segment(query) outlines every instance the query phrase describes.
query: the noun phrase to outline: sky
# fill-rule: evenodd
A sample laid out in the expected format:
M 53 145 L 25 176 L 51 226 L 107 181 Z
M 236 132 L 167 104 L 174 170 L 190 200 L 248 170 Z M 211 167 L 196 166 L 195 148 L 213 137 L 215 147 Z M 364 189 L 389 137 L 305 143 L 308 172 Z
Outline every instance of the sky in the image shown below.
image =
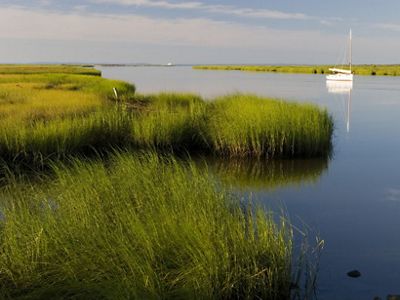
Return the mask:
M 0 0 L 0 63 L 30 63 L 51 62 L 74 63 L 145 63 L 208 64 L 334 64 L 344 62 L 349 28 L 353 33 L 353 63 L 400 63 L 400 0 L 250 0 L 246 1 L 230 0 L 88 0 L 77 1 L 35 0 Z

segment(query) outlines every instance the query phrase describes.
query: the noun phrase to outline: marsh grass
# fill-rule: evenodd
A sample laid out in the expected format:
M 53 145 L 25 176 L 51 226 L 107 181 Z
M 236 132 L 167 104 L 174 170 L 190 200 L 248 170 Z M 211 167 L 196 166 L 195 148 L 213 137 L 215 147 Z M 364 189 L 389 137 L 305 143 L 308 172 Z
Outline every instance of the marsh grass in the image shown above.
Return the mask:
M 332 121 L 327 112 L 309 104 L 295 104 L 267 98 L 262 98 L 250 95 L 235 94 L 207 101 L 196 95 L 188 94 L 164 93 L 153 95 L 135 95 L 135 87 L 125 82 L 104 79 L 100 77 L 75 74 L 42 73 L 37 74 L 14 74 L 0 75 L 0 151 L 3 161 L 16 163 L 20 162 L 42 165 L 50 158 L 61 158 L 71 154 L 86 153 L 91 148 L 93 153 L 107 148 L 120 146 L 167 151 L 211 154 L 222 157 L 307 157 L 328 155 L 331 147 Z M 117 91 L 117 98 L 114 92 L 114 87 Z
M 292 251 L 292 231 L 283 218 L 278 226 L 271 216 L 260 208 L 242 208 L 237 200 L 216 186 L 215 180 L 195 167 L 192 163 L 178 163 L 174 158 L 149 153 L 140 155 L 116 154 L 107 165 L 101 161 L 89 163 L 76 159 L 71 169 L 58 164 L 53 166 L 55 176 L 53 180 L 34 185 L 14 183 L 2 191 L 2 218 L 0 250 L 0 267 L 1 297 L 16 299 L 127 299 L 131 298 L 228 299 L 287 299 L 290 294 L 290 283 L 293 272 L 291 261 Z
M 62 74 L 76 74 L 96 76 L 101 76 L 101 71 L 97 70 L 90 66 L 86 67 L 78 65 L 31 65 L 15 64 L 13 65 L 0 65 L 0 74 L 39 74 L 43 73 L 47 74 L 51 73 Z
M 178 151 L 196 151 L 206 148 L 202 134 L 202 130 L 205 122 L 206 104 L 199 96 L 190 94 L 162 93 L 157 95 L 137 96 L 134 98 L 135 103 L 141 103 L 141 107 L 133 110 L 132 135 L 132 141 L 135 146 L 142 148 L 164 149 Z
M 105 79 L 101 77 L 76 74 L 42 73 L 36 74 L 0 74 L 0 85 L 9 84 L 9 87 L 13 85 L 15 90 L 29 89 L 46 90 L 53 90 L 57 91 L 61 94 L 66 91 L 74 91 L 88 93 L 92 93 L 102 98 L 110 100 L 115 100 L 115 96 L 113 90 L 114 86 L 117 89 L 120 101 L 127 101 L 135 93 L 135 86 L 131 84 L 122 81 Z
M 130 117 L 116 102 L 113 87 L 117 88 L 119 95 L 118 101 L 125 101 L 129 98 L 134 96 L 135 86 L 123 82 L 108 80 L 95 76 L 68 74 L 12 74 L 0 76 L 0 154 L 3 163 L 14 165 L 23 164 L 39 167 L 51 159 L 64 157 L 68 154 L 86 152 L 90 150 L 99 151 L 104 148 L 115 147 L 128 142 L 130 123 Z
M 214 70 L 237 71 L 262 72 L 292 73 L 317 74 L 329 74 L 329 68 L 332 68 L 332 65 L 287 65 L 283 66 L 267 65 L 261 65 L 257 66 L 249 65 L 206 65 L 204 66 L 195 66 L 192 68 L 199 70 Z M 400 65 L 353 65 L 352 69 L 354 74 L 358 75 L 387 76 L 396 76 L 400 75 Z M 343 66 L 347 68 L 349 66 Z
M 132 104 L 135 108 L 135 117 L 133 121 L 133 140 L 136 145 L 157 149 L 169 148 L 174 150 L 185 149 L 191 152 L 202 151 L 225 157 L 308 157 L 329 155 L 331 148 L 331 137 L 333 129 L 332 119 L 326 111 L 310 104 L 302 104 L 290 103 L 279 100 L 259 97 L 252 95 L 234 94 L 215 99 L 208 103 L 197 96 L 188 94 L 164 94 L 135 98 Z
M 0 298 L 9 299 L 152 299 L 167 298 L 190 299 L 287 299 L 291 296 L 292 277 L 300 273 L 292 262 L 292 229 L 285 218 L 276 219 L 262 208 L 241 201 L 225 189 L 205 166 L 199 168 L 189 161 L 179 161 L 170 154 L 162 156 L 159 152 L 190 153 L 197 151 L 228 158 L 326 155 L 330 146 L 332 121 L 327 112 L 311 105 L 287 104 L 280 101 L 247 95 L 230 95 L 208 103 L 195 95 L 181 94 L 135 95 L 135 86 L 123 82 L 106 80 L 96 76 L 60 73 L 46 73 L 41 71 L 0 75 L 0 172 L 7 174 L 0 187 Z M 146 149 L 147 153 L 119 153 L 109 154 L 109 150 L 119 147 Z M 25 165 L 38 174 L 33 181 L 23 168 L 21 175 L 13 169 Z M 118 92 L 118 99 L 113 92 L 114 86 Z M 51 170 L 43 173 L 43 165 Z
M 97 111 L 83 117 L 61 118 L 54 119 L 51 121 L 38 121 L 34 124 L 30 126 L 24 126 L 18 123 L 6 124 L 6 128 L 3 127 L 0 131 L 1 154 L 3 159 L 18 160 L 40 165 L 49 159 L 60 158 L 72 153 L 84 152 L 91 149 L 96 149 L 100 151 L 103 148 L 109 148 L 127 144 L 129 135 L 129 119 L 122 112 L 115 110 L 104 110 L 102 111 Z
M 331 147 L 331 137 L 333 129 L 333 122 L 328 113 L 311 104 L 304 104 L 290 103 L 278 100 L 258 97 L 253 95 L 234 94 L 220 98 L 209 104 L 209 117 L 207 125 L 207 137 L 214 150 L 222 156 L 246 157 L 250 156 L 257 157 L 306 157 L 326 155 L 330 153 Z

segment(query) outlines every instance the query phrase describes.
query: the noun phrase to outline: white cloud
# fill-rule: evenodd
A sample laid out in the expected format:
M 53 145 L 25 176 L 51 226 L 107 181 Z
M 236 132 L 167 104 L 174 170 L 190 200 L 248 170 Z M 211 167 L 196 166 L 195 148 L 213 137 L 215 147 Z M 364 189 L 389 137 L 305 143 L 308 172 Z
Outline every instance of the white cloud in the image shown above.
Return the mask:
M 192 2 L 174 3 L 166 1 L 162 1 L 140 0 L 90 0 L 91 3 L 98 3 L 103 4 L 101 3 L 115 4 L 129 6 L 137 6 L 154 7 L 168 9 L 195 9 L 204 7 L 203 3 L 199 2 Z
M 380 29 L 395 31 L 400 31 L 400 24 L 390 23 L 378 23 L 380 24 L 375 24 L 373 27 Z
M 297 48 L 308 47 L 313 40 L 321 37 L 317 31 L 302 31 L 276 30 L 261 26 L 253 26 L 201 18 L 195 19 L 175 19 L 153 18 L 139 15 L 85 14 L 76 11 L 69 13 L 53 12 L 42 10 L 31 11 L 16 7 L 0 8 L 0 38 L 64 40 L 109 41 L 127 41 L 151 44 L 201 46 L 222 47 L 278 49 L 284 47 L 290 49 L 295 44 Z
M 385 191 L 385 198 L 386 200 L 395 201 L 400 201 L 400 189 L 396 188 L 387 188 Z
M 255 18 L 278 19 L 306 20 L 314 19 L 314 17 L 308 16 L 304 14 L 300 13 L 287 13 L 279 11 L 273 10 L 262 9 L 242 8 L 237 8 L 226 6 L 210 6 L 206 9 L 211 12 L 216 12 L 225 14 L 229 14 L 239 16 L 250 17 Z
M 52 0 L 40 0 L 38 1 L 39 5 L 44 6 L 50 6 L 52 4 Z
M 73 7 L 73 10 L 81 12 L 85 11 L 89 8 L 88 7 L 87 5 L 77 5 Z
M 274 10 L 262 9 L 244 8 L 228 5 L 211 5 L 200 2 L 179 2 L 181 3 L 174 2 L 162 1 L 140 0 L 90 0 L 90 2 L 100 4 L 104 3 L 131 6 L 136 6 L 151 7 L 167 9 L 192 9 L 215 13 L 233 15 L 245 17 L 255 18 L 278 19 L 308 20 L 313 19 L 318 19 L 315 17 L 309 16 L 302 13 L 290 13 Z

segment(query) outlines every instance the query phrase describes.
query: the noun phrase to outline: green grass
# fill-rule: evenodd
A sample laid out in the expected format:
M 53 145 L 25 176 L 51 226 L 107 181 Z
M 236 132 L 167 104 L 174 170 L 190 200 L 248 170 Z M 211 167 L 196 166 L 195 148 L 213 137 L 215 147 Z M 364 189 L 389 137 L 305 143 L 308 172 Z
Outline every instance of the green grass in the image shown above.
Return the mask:
M 253 95 L 235 94 L 229 95 L 206 102 L 197 96 L 188 94 L 161 94 L 157 95 L 136 97 L 131 104 L 136 112 L 133 122 L 133 139 L 136 145 L 154 149 L 163 149 L 168 148 L 174 150 L 184 149 L 190 152 L 204 152 L 223 157 L 300 157 L 323 156 L 329 155 L 331 148 L 331 138 L 333 127 L 332 119 L 327 112 L 311 104 L 302 104 L 290 103 L 274 99 L 259 97 Z
M 239 71 L 262 72 L 292 73 L 317 74 L 330 74 L 329 68 L 334 67 L 331 65 L 286 65 L 282 66 L 274 65 L 261 65 L 257 66 L 253 65 L 205 65 L 203 66 L 194 66 L 193 69 L 202 70 L 225 70 L 227 71 L 232 70 Z M 374 75 L 385 76 L 400 76 L 400 65 L 395 64 L 393 65 L 353 65 L 352 69 L 354 74 L 359 75 L 369 75 L 376 76 Z M 348 66 L 340 66 L 344 67 L 348 68 Z
M 135 87 L 124 82 L 104 79 L 100 77 L 75 74 L 10 74 L 0 76 L 0 154 L 2 161 L 7 163 L 26 164 L 32 166 L 44 164 L 46 160 L 62 157 L 72 153 L 86 152 L 90 149 L 98 149 L 126 145 L 129 140 L 131 118 L 117 103 L 114 95 L 113 88 L 117 89 L 119 97 L 118 101 L 125 101 L 134 95 Z
M 20 184 L 14 182 L 1 191 L 1 205 L 2 219 L 0 249 L 0 297 L 13 299 L 188 299 L 289 299 L 291 280 L 296 271 L 292 263 L 292 231 L 284 219 L 278 226 L 270 215 L 260 208 L 243 208 L 236 199 L 217 187 L 215 180 L 191 163 L 180 163 L 172 158 L 149 153 L 140 155 L 123 154 L 114 155 L 108 163 L 98 162 L 89 163 L 76 159 L 71 169 L 58 164 L 53 166 L 55 177 L 49 181 Z
M 332 121 L 327 112 L 312 105 L 302 105 L 248 95 L 237 94 L 207 101 L 196 95 L 178 94 L 136 95 L 134 86 L 124 82 L 107 80 L 97 76 L 82 75 L 79 71 L 63 71 L 54 67 L 47 72 L 26 67 L 23 74 L 20 68 L 0 73 L 0 169 L 5 178 L 1 178 L 0 195 L 0 299 L 157 299 L 162 298 L 197 299 L 289 299 L 292 282 L 303 282 L 296 275 L 302 273 L 309 278 L 308 270 L 296 265 L 293 258 L 292 229 L 283 217 L 279 222 L 262 208 L 242 203 L 226 189 L 204 164 L 200 168 L 190 161 L 176 161 L 170 153 L 203 153 L 225 158 L 321 156 L 326 158 L 331 147 Z M 109 153 L 110 149 L 126 148 L 130 151 L 134 148 L 149 151 L 145 153 Z M 98 154 L 98 159 L 89 160 L 89 155 Z M 36 177 L 26 171 L 25 167 L 33 170 Z M 114 96 L 113 87 L 118 90 L 118 98 Z M 45 166 L 50 172 L 41 172 Z
M 73 154 L 86 153 L 91 149 L 95 152 L 120 146 L 167 151 L 211 154 L 222 157 L 309 157 L 329 155 L 331 145 L 332 121 L 327 112 L 313 105 L 288 103 L 282 101 L 250 95 L 235 94 L 207 101 L 196 95 L 186 94 L 163 93 L 155 95 L 135 95 L 135 87 L 125 82 L 109 80 L 94 76 L 54 73 L 56 74 L 14 74 L 0 75 L 0 154 L 4 162 L 44 165 L 47 159 L 60 158 Z M 113 87 L 118 90 L 118 100 L 114 94 Z
M 55 65 L 51 64 L 45 65 L 33 65 L 13 64 L 8 65 L 0 65 L 0 74 L 47 74 L 51 73 L 66 74 L 76 74 L 97 76 L 101 76 L 101 72 L 95 69 L 91 66 L 69 65 Z
M 63 92 L 78 92 L 95 94 L 103 99 L 115 100 L 115 95 L 113 90 L 114 86 L 118 92 L 119 100 L 127 100 L 126 97 L 134 95 L 135 90 L 135 86 L 131 84 L 122 81 L 105 79 L 97 76 L 92 76 L 76 74 L 59 74 L 45 73 L 43 74 L 6 74 L 0 75 L 0 83 L 3 92 L 10 90 L 16 93 L 28 93 L 40 90 L 42 91 L 51 90 L 59 92 L 59 96 L 63 96 Z
M 235 94 L 220 98 L 209 104 L 209 119 L 206 125 L 207 129 L 205 133 L 214 151 L 223 156 L 248 157 L 300 157 L 323 156 L 329 154 L 331 147 L 331 138 L 333 127 L 331 118 L 326 111 L 320 109 L 314 105 L 292 103 L 249 95 Z
M 131 108 L 133 115 L 132 128 L 132 141 L 135 146 L 140 148 L 181 151 L 196 151 L 200 149 L 207 151 L 205 142 L 202 136 L 202 131 L 204 126 L 207 103 L 198 96 L 191 94 L 163 93 L 155 95 L 136 95 L 133 102 Z

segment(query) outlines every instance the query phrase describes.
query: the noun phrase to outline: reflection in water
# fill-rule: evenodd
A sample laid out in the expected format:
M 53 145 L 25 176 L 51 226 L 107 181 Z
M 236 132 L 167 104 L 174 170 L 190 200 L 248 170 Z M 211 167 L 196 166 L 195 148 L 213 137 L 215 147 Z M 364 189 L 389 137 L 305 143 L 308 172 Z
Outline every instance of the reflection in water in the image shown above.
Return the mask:
M 243 190 L 272 190 L 289 186 L 299 186 L 306 183 L 316 183 L 325 170 L 328 168 L 328 158 L 316 159 L 276 160 L 238 159 L 206 159 L 209 170 L 213 173 L 225 184 Z
M 327 87 L 328 93 L 343 95 L 347 95 L 347 104 L 346 123 L 346 127 L 348 133 L 350 130 L 350 118 L 351 98 L 351 94 L 353 86 L 353 81 L 326 81 L 326 85 Z

